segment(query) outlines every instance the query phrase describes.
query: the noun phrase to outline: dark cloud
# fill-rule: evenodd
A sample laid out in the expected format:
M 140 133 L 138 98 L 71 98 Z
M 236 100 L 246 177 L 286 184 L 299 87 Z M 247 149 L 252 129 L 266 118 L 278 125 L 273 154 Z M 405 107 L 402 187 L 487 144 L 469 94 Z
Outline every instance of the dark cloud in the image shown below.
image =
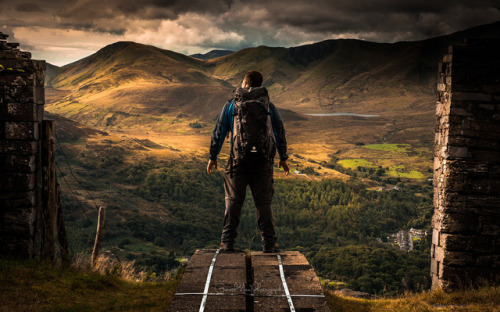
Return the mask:
M 198 49 L 200 53 L 205 49 L 237 49 L 257 45 L 280 46 L 293 46 L 333 38 L 354 38 L 382 42 L 391 42 L 405 40 L 418 40 L 446 34 L 475 26 L 500 20 L 500 2 L 496 0 L 318 0 L 311 1 L 297 0 L 145 0 L 46 0 L 38 2 L 17 2 L 20 0 L 0 0 L 0 25 L 6 25 L 25 39 L 40 34 L 39 28 L 49 29 L 54 32 L 61 31 L 62 37 L 78 34 L 78 39 L 88 38 L 89 42 L 79 41 L 79 45 L 87 44 L 89 51 L 98 43 L 122 40 L 132 40 L 183 52 Z
M 45 10 L 36 3 L 20 3 L 15 6 L 15 9 L 20 12 L 42 12 Z
M 117 15 L 125 15 L 130 17 L 150 19 L 176 19 L 180 13 L 193 12 L 208 14 L 218 14 L 227 10 L 229 6 L 226 1 L 220 0 L 210 1 L 209 5 L 207 1 L 199 0 L 186 1 L 184 0 L 145 0 L 139 2 L 135 0 L 110 0 L 106 1 L 98 0 L 79 0 L 65 7 L 58 11 L 57 15 L 63 18 L 71 19 L 92 21 L 104 17 L 109 18 L 113 18 Z
M 277 27 L 291 26 L 299 28 L 305 31 L 331 33 L 341 33 L 345 32 L 352 33 L 377 32 L 382 34 L 393 33 L 393 38 L 404 33 L 410 39 L 420 39 L 429 35 L 443 35 L 442 31 L 454 31 L 481 24 L 500 20 L 500 13 L 497 0 L 453 1 L 449 0 L 433 1 L 411 0 L 402 1 L 390 0 L 357 1 L 349 0 L 325 1 L 315 2 L 314 6 L 303 1 L 291 0 L 283 1 L 277 0 L 265 6 L 266 1 L 259 0 L 255 7 L 264 6 L 273 20 L 269 21 Z M 389 38 L 379 38 L 383 41 Z M 444 23 L 449 27 L 442 27 Z

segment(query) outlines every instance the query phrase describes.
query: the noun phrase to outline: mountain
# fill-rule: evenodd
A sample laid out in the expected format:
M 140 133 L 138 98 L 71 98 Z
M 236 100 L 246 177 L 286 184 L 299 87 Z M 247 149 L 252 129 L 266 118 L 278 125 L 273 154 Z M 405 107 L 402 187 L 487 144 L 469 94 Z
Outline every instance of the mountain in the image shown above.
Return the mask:
M 198 96 L 199 92 L 203 92 L 206 101 L 216 99 L 228 92 L 229 88 L 227 83 L 208 74 L 202 70 L 204 66 L 202 62 L 181 54 L 131 42 L 118 42 L 102 49 L 90 56 L 73 63 L 48 72 L 48 84 L 57 89 L 69 92 L 64 102 L 83 104 L 88 108 L 78 112 L 79 117 L 84 119 L 86 114 L 99 110 L 99 114 L 118 112 L 129 114 L 145 114 L 158 115 L 168 113 L 177 114 L 182 111 L 193 112 L 193 114 L 209 114 L 199 105 Z M 93 119 L 95 114 L 89 114 Z M 57 73 L 53 77 L 50 73 Z
M 202 60 L 208 60 L 220 57 L 234 53 L 234 51 L 228 50 L 213 50 L 203 54 L 194 54 L 190 55 L 191 57 L 196 58 Z
M 91 125 L 106 126 L 120 125 L 124 127 L 157 122 L 178 116 L 184 116 L 189 119 L 211 123 L 219 112 L 224 101 L 232 96 L 232 90 L 239 85 L 246 71 L 253 69 L 262 72 L 272 100 L 280 109 L 287 109 L 286 113 L 291 120 L 304 119 L 297 127 L 305 131 L 316 131 L 320 126 L 320 133 L 331 134 L 330 129 L 339 125 L 338 121 L 326 120 L 320 123 L 304 116 L 304 114 L 338 112 L 378 114 L 384 119 L 376 125 L 376 131 L 361 133 L 356 129 L 356 136 L 346 137 L 346 141 L 368 142 L 389 138 L 401 142 L 432 142 L 431 130 L 434 120 L 434 98 L 437 64 L 450 45 L 463 43 L 466 38 L 500 37 L 500 21 L 440 37 L 411 42 L 379 43 L 348 39 L 328 40 L 308 45 L 289 48 L 259 46 L 246 49 L 205 61 L 167 50 L 131 42 L 119 42 L 105 47 L 89 57 L 59 68 L 51 66 L 47 72 L 48 94 L 52 104 L 49 110 Z M 125 120 L 137 119 L 127 125 Z

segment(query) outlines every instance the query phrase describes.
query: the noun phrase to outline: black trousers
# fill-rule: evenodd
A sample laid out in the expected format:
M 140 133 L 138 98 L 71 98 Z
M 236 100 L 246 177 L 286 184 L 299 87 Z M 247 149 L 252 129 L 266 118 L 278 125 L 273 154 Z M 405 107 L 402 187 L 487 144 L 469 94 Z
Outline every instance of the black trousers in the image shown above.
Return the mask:
M 257 222 L 260 230 L 263 246 L 270 247 L 274 246 L 277 238 L 275 233 L 272 209 L 272 199 L 274 194 L 273 181 L 273 161 L 255 161 L 233 165 L 232 173 L 229 165 L 224 172 L 225 190 L 225 208 L 224 225 L 222 233 L 221 241 L 226 244 L 233 244 L 237 234 L 237 230 L 240 220 L 243 203 L 245 198 L 247 185 L 249 185 L 252 193 L 257 211 Z

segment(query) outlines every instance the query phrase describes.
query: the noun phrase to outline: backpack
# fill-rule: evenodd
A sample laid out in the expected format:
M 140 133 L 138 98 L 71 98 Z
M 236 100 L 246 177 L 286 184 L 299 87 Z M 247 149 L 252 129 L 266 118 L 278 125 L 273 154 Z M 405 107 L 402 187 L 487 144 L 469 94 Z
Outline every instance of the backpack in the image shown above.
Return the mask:
M 247 161 L 264 161 L 268 160 L 272 161 L 276 152 L 276 144 L 270 114 L 270 109 L 268 93 L 265 87 L 256 87 L 247 89 L 239 88 L 235 91 L 234 104 L 233 127 L 231 153 L 235 164 Z

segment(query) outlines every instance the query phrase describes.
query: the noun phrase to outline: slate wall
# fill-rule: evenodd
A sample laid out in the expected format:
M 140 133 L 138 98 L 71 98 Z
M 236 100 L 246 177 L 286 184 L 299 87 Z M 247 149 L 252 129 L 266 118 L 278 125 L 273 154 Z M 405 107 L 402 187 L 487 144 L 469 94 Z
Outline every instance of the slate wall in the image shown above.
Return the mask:
M 30 53 L 21 51 L 17 48 L 19 44 L 7 42 L 7 35 L 0 33 L 0 253 L 4 255 L 39 257 L 41 252 L 42 244 L 40 220 L 42 208 L 41 128 L 44 111 L 44 95 L 45 61 L 32 60 Z
M 431 253 L 431 275 L 433 288 L 453 289 L 462 286 L 479 285 L 485 281 L 498 284 L 500 276 L 500 40 L 468 41 L 466 45 L 450 47 L 449 52 L 440 63 L 437 90 L 437 97 L 434 160 L 434 214 L 432 222 L 433 230 Z

